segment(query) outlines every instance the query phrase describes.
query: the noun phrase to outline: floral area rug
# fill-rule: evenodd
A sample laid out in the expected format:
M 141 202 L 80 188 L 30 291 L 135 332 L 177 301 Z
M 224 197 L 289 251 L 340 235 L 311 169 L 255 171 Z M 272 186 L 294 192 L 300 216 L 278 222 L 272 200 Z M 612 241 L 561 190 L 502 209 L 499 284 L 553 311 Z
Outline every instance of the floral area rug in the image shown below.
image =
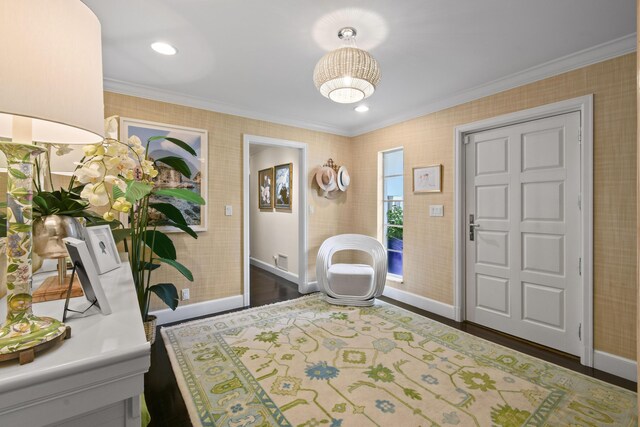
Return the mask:
M 228 426 L 233 427 L 270 426 L 332 427 L 399 426 L 637 426 L 637 397 L 634 393 L 489 342 L 380 301 L 375 306 L 362 308 L 334 306 L 324 302 L 319 293 L 293 300 L 162 329 L 169 356 L 194 426 Z

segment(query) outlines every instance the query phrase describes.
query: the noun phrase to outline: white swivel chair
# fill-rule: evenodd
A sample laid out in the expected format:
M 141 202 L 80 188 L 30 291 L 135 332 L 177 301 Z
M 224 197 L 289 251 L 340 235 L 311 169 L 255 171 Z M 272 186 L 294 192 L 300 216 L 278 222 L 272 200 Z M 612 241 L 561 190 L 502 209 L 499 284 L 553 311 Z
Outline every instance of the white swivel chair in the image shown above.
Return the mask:
M 387 271 L 387 257 L 385 248 L 381 243 L 372 237 L 356 234 L 344 234 L 331 237 L 324 241 L 319 250 L 317 258 L 316 273 L 318 284 L 321 292 L 325 292 L 325 300 L 331 304 L 357 306 L 370 306 L 374 304 L 375 298 L 382 295 L 386 281 Z M 366 252 L 373 258 L 373 267 L 365 264 L 332 264 L 332 258 L 335 253 L 343 250 L 352 250 Z

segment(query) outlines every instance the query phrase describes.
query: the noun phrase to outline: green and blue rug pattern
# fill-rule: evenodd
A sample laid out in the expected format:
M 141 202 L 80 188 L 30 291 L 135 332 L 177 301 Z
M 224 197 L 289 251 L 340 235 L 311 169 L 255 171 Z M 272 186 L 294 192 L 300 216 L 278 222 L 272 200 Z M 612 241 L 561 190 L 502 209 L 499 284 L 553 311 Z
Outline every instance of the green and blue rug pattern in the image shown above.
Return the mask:
M 379 300 L 375 306 L 362 308 L 334 306 L 326 303 L 318 293 L 298 299 L 162 329 L 169 356 L 194 426 L 264 427 L 271 426 L 326 427 L 410 426 L 637 426 L 637 397 L 634 393 L 483 340 Z

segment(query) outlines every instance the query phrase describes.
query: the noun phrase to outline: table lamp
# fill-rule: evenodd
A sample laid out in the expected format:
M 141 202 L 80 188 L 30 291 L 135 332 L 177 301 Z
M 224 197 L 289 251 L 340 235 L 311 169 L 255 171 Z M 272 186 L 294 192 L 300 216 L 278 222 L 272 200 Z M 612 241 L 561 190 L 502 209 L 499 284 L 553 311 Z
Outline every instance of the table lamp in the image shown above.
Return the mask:
M 43 150 L 32 142 L 75 144 L 99 143 L 103 138 L 103 98 L 101 41 L 100 24 L 94 13 L 79 0 L 0 0 L 0 125 L 0 150 L 5 153 L 7 164 L 7 265 L 5 274 L 7 278 L 7 319 L 0 329 L 0 360 L 19 358 L 21 363 L 31 362 L 37 352 L 63 339 L 69 332 L 63 323 L 55 319 L 35 316 L 32 311 L 32 269 L 31 262 L 32 240 L 32 204 L 34 160 Z

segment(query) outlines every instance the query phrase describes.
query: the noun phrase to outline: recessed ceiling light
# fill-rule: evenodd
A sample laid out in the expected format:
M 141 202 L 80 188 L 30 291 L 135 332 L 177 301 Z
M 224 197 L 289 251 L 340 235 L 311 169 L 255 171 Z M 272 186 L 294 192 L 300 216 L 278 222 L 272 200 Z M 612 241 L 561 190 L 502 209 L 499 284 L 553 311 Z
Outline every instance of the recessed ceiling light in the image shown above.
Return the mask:
M 356 107 L 355 106 L 354 110 L 361 113 L 369 111 L 369 107 L 365 105 L 360 105 Z
M 163 42 L 155 42 L 151 44 L 151 48 L 156 52 L 160 54 L 167 55 L 174 55 L 177 53 L 177 49 L 173 46 L 167 43 Z

